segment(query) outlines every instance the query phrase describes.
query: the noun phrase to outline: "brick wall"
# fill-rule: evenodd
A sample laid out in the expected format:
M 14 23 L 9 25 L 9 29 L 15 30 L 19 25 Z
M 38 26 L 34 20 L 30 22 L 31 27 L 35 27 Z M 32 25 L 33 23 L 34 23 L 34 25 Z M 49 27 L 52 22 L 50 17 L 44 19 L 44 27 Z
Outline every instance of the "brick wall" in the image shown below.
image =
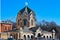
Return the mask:
M 0 26 L 0 32 L 5 32 L 6 30 L 6 32 L 10 30 L 12 30 L 12 24 L 1 23 Z

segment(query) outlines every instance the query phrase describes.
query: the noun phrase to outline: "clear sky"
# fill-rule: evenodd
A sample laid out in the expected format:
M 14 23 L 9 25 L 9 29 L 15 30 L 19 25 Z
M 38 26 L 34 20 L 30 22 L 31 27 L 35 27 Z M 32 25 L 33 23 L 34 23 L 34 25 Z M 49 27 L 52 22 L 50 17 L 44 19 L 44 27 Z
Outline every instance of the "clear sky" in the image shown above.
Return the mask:
M 5 20 L 9 19 L 15 22 L 16 20 L 17 15 L 19 10 L 21 10 L 24 6 L 25 8 L 25 2 L 28 2 L 28 5 L 30 9 L 31 7 L 32 11 L 33 9 L 36 15 L 37 22 L 39 22 L 43 20 L 45 20 L 49 22 L 51 21 L 55 21 L 59 26 L 60 24 L 60 1 L 58 0 L 1 0 L 1 14 L 0 12 L 1 16 L 1 19 L 0 20 Z

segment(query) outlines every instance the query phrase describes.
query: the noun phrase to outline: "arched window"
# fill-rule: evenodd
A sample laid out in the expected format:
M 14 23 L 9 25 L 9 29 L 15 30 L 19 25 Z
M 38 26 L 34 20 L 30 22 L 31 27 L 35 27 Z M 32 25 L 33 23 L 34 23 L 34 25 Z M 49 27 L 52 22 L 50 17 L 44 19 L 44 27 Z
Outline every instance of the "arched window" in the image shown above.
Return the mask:
M 19 19 L 18 21 L 18 26 L 19 24 Z
M 33 20 L 31 20 L 31 25 L 33 25 Z
M 26 26 L 27 19 L 26 21 L 26 19 L 22 20 L 24 21 L 24 26 Z

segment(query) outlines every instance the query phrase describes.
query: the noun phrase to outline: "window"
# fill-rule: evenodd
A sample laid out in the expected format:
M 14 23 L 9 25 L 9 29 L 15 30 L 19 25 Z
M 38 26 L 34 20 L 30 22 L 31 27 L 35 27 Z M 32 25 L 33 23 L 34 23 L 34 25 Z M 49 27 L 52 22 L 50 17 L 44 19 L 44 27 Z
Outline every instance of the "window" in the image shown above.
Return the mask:
M 8 27 L 8 30 L 10 30 L 10 27 Z
M 4 26 L 4 30 L 7 30 L 7 28 L 8 27 Z
M 31 25 L 33 25 L 33 20 L 31 20 Z
M 11 27 L 8 27 L 8 31 L 12 30 L 11 29 Z
M 27 19 L 26 21 L 26 19 L 22 20 L 24 21 L 24 26 L 26 26 Z
M 19 24 L 19 19 L 18 21 L 18 26 Z

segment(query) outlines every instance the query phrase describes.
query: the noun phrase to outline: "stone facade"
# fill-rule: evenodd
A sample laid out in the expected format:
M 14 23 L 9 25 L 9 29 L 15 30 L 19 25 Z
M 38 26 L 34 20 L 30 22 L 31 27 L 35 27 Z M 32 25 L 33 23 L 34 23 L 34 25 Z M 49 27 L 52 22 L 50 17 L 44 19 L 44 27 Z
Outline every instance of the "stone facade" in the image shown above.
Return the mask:
M 29 30 L 31 28 L 35 29 L 33 28 L 36 27 L 36 22 L 35 13 L 29 8 L 27 7 L 29 6 L 26 6 L 18 12 L 17 19 L 16 18 L 17 24 L 17 29 L 18 29 L 20 33 L 19 37 L 20 36 L 19 38 L 24 39 L 24 35 L 27 40 L 28 36 L 31 38 L 31 36 L 40 37 L 47 38 L 45 39 L 49 38 L 52 38 L 52 33 L 47 31 L 42 30 L 40 27 L 36 30 L 35 35 L 34 36 L 33 31 Z M 53 35 L 55 36 L 54 32 Z
M 34 12 L 29 8 L 27 7 L 29 6 L 25 6 L 23 9 L 18 12 L 17 19 L 17 29 L 20 29 L 20 27 L 28 26 L 26 27 L 30 28 L 35 27 L 36 23 L 36 20 Z
M 33 36 L 34 36 L 32 31 L 30 31 L 28 27 L 24 27 L 24 29 L 20 28 L 20 38 L 23 39 L 24 39 L 24 37 L 25 35 L 27 40 L 28 36 L 29 36 L 30 39 L 32 35 Z
M 16 24 L 17 26 L 16 26 L 17 28 L 13 30 L 12 30 L 12 25 L 8 23 L 7 25 L 6 23 L 5 24 L 3 23 L 2 24 L 0 23 L 0 32 L 2 32 L 2 33 L 0 33 L 0 38 L 8 39 L 8 37 L 12 36 L 15 39 L 17 40 L 20 39 L 20 38 L 24 40 L 28 40 L 28 38 L 32 38 L 32 37 L 38 38 L 38 37 L 43 37 L 43 38 L 52 38 L 53 37 L 53 39 L 55 38 L 55 31 L 53 30 L 53 33 L 47 31 L 42 30 L 39 26 L 37 29 L 35 30 L 36 27 L 36 18 L 35 18 L 35 14 L 34 11 L 33 11 L 28 6 L 26 6 L 18 12 L 18 15 L 17 15 L 16 22 L 17 24 Z M 31 31 L 34 30 L 35 32 Z M 11 30 L 10 32 L 9 30 Z M 5 33 L 5 31 L 7 32 Z M 6 30 L 5 30 L 6 27 Z M 53 36 L 52 35 L 53 34 Z M 8 31 L 9 31 L 9 32 Z M 4 32 L 4 33 L 3 33 Z
M 39 36 L 47 39 L 48 38 L 52 38 L 52 34 L 53 34 L 55 39 L 55 34 L 54 34 L 51 32 L 46 31 L 42 30 L 40 27 L 36 30 L 35 35 L 35 37 L 38 37 L 38 35 L 41 35 Z M 54 31 L 54 33 L 55 33 L 55 32 Z

